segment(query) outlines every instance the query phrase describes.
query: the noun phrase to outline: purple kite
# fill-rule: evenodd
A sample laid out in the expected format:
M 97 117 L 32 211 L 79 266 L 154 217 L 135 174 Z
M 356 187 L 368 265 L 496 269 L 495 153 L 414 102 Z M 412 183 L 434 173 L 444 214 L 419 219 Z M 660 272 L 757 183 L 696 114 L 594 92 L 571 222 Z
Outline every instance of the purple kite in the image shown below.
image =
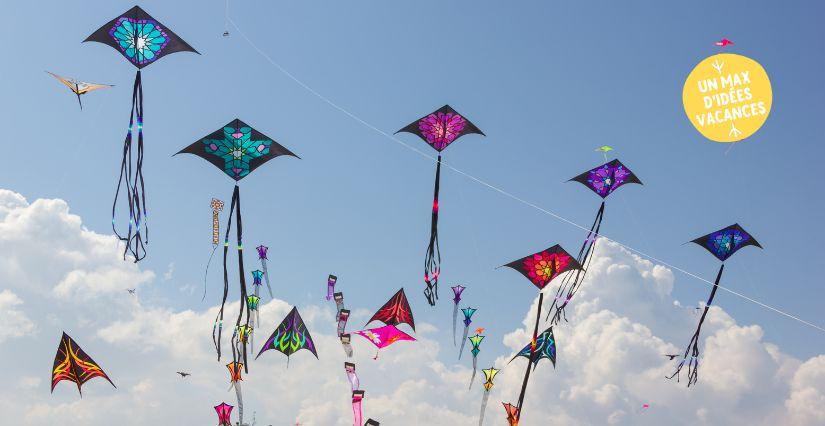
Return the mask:
M 261 245 L 256 248 L 262 267 L 264 279 L 265 279 L 269 294 L 271 299 L 274 298 L 273 293 L 271 289 L 267 266 L 267 259 L 268 261 L 267 255 L 268 247 Z
M 595 243 L 600 234 L 600 229 L 605 209 L 605 201 L 607 197 L 620 187 L 626 184 L 643 184 L 633 172 L 618 160 L 617 158 L 570 179 L 582 184 L 602 198 L 600 207 L 575 260 L 584 267 L 574 274 L 570 274 L 565 277 L 558 289 L 554 300 L 548 312 L 548 319 L 552 316 L 551 325 L 558 324 L 562 319 L 566 319 L 565 309 L 580 288 L 584 280 L 591 261 L 593 257 Z
M 330 274 L 328 277 L 327 287 L 327 291 L 326 300 L 329 301 L 333 296 L 334 292 L 334 288 L 337 281 L 337 277 L 334 275 Z
M 454 297 L 453 300 L 454 304 L 453 315 L 453 334 L 454 346 L 456 346 L 456 336 L 457 316 L 459 309 L 459 303 L 461 299 L 461 294 L 466 288 L 460 285 L 452 286 L 451 288 L 454 293 Z

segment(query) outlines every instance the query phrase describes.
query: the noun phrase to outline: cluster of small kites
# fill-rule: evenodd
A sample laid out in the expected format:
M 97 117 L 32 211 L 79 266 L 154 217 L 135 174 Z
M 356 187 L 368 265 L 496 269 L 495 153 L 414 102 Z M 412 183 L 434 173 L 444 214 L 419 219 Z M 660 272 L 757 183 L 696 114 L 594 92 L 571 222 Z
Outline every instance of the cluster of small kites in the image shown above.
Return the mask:
M 234 315 L 225 311 L 230 284 L 227 266 L 230 255 L 230 237 L 234 220 L 238 278 L 241 301 L 239 310 L 229 323 L 231 360 L 226 366 L 237 401 L 238 424 L 245 425 L 241 384 L 243 374 L 249 374 L 248 356 L 255 351 L 254 336 L 261 325 L 258 308 L 261 298 L 260 287 L 266 282 L 269 298 L 273 297 L 267 265 L 267 246 L 256 247 L 261 269 L 251 271 L 253 290 L 248 292 L 243 259 L 243 228 L 239 182 L 256 169 L 276 157 L 298 155 L 237 118 L 177 152 L 197 155 L 212 164 L 235 181 L 223 241 L 223 289 L 221 305 L 213 326 L 213 341 L 218 360 L 223 358 L 224 315 Z M 622 185 L 643 183 L 630 169 L 617 159 L 607 161 L 608 145 L 597 149 L 607 162 L 572 178 L 602 198 L 592 224 L 575 256 L 557 244 L 503 265 L 520 273 L 540 291 L 532 338 L 511 360 L 522 357 L 528 361 L 516 403 L 502 402 L 510 426 L 519 424 L 531 372 L 545 359 L 556 365 L 556 341 L 552 328 L 566 318 L 566 309 L 582 286 L 600 234 L 607 198 Z M 136 263 L 145 257 L 148 240 L 147 208 L 143 172 L 143 92 L 141 70 L 167 54 L 186 51 L 198 53 L 190 45 L 136 5 L 98 29 L 85 40 L 103 43 L 112 47 L 137 68 L 133 89 L 129 126 L 124 140 L 120 176 L 112 207 L 112 230 L 125 245 L 124 260 L 129 255 Z M 416 135 L 438 152 L 431 215 L 430 236 L 424 259 L 424 294 L 429 305 L 435 306 L 438 300 L 442 260 L 438 237 L 439 193 L 442 151 L 462 136 L 473 134 L 485 136 L 478 127 L 447 104 L 397 131 Z M 679 380 L 683 368 L 687 366 L 687 386 L 698 381 L 700 331 L 718 288 L 726 260 L 741 248 L 749 245 L 762 246 L 737 223 L 692 240 L 721 261 L 713 288 L 701 314 L 698 325 L 683 354 L 667 355 L 670 359 L 680 358 L 671 377 Z M 402 287 L 372 316 L 365 326 L 377 321 L 383 326 L 354 331 L 376 347 L 375 361 L 381 350 L 401 341 L 416 341 L 398 326 L 406 326 L 415 333 L 413 311 Z M 337 276 L 328 275 L 326 299 L 336 304 L 337 335 L 345 353 L 344 371 L 350 384 L 354 426 L 379 425 L 374 419 L 363 420 L 363 402 L 365 395 L 356 371 L 350 333 L 346 329 L 350 311 L 344 307 L 344 293 L 335 291 Z M 105 372 L 65 331 L 61 337 L 52 372 L 52 391 L 61 380 L 75 382 L 80 393 L 82 384 L 98 376 L 114 384 Z M 255 360 L 271 349 L 288 357 L 303 349 L 318 357 L 315 344 L 297 308 L 293 307 L 258 350 Z M 471 389 L 477 373 L 477 360 L 485 328 L 475 328 L 475 335 L 468 335 L 476 308 L 459 306 L 466 286 L 456 285 L 451 288 L 453 295 L 453 343 L 457 346 L 456 333 L 459 311 L 463 314 L 464 327 L 457 355 L 460 361 L 467 341 L 471 344 L 472 364 Z M 80 104 L 82 95 L 111 86 L 83 82 L 50 73 L 74 92 Z M 214 198 L 211 203 L 213 224 L 212 249 L 205 275 L 220 242 L 220 217 L 225 202 Z M 498 370 L 494 366 L 482 370 L 484 380 L 479 425 L 483 424 L 487 402 Z M 545 319 L 546 328 L 539 333 L 545 286 L 563 275 Z M 214 407 L 220 426 L 230 426 L 233 406 L 223 402 Z M 119 221 L 119 201 L 126 201 L 125 225 Z M 733 43 L 724 38 L 716 45 L 725 46 Z M 206 298 L 206 274 L 203 294 Z M 191 374 L 178 372 L 184 378 Z

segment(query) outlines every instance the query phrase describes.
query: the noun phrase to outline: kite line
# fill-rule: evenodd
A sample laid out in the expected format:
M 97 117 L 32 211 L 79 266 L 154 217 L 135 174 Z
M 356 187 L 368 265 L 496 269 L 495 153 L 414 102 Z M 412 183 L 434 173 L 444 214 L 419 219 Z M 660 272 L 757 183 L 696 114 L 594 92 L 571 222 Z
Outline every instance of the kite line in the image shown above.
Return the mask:
M 417 154 L 435 163 L 439 160 L 435 157 L 404 142 L 393 135 L 384 131 L 345 109 L 309 86 L 271 58 L 268 54 L 258 47 L 238 26 L 231 17 L 227 16 L 229 22 L 247 43 L 265 59 L 283 74 L 316 97 L 335 109 L 366 127 Z M 539 211 L 560 221 L 585 231 L 590 231 L 590 229 L 509 192 L 459 169 L 441 160 L 441 164 L 445 167 L 460 175 L 502 195 Z M 714 282 L 641 251 L 608 237 L 603 234 L 595 233 L 596 236 L 615 243 L 629 251 L 698 280 L 709 286 L 714 287 Z M 747 301 L 825 333 L 825 327 L 814 324 L 799 317 L 762 302 L 734 290 L 718 285 L 718 288 Z

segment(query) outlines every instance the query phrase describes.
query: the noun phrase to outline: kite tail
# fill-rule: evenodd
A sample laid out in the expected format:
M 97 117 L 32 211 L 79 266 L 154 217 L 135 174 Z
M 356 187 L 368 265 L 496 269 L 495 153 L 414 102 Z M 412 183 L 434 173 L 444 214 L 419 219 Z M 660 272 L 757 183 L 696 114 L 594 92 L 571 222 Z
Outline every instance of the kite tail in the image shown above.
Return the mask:
M 357 395 L 354 391 L 352 400 L 352 404 L 354 419 L 354 425 L 358 426 L 362 425 L 362 400 L 363 396 Z
M 148 225 L 143 223 L 148 215 L 146 211 L 144 181 L 142 168 L 143 162 L 143 136 L 142 132 L 143 120 L 143 95 L 140 70 L 138 70 L 135 78 L 128 131 L 124 140 L 120 175 L 112 207 L 112 229 L 116 236 L 125 243 L 123 257 L 126 258 L 127 254 L 131 254 L 136 264 L 146 256 L 144 241 L 148 244 Z M 116 225 L 117 206 L 120 196 L 123 187 L 129 211 L 129 222 L 125 236 L 118 231 Z M 133 165 L 133 137 L 135 124 L 137 124 L 137 135 L 136 160 Z M 141 232 L 141 225 L 146 229 L 143 235 Z
M 243 417 L 243 400 L 240 382 L 235 380 L 234 387 L 236 392 L 238 408 L 239 418 L 239 424 L 244 426 Z
M 453 329 L 452 327 L 453 336 L 454 346 L 456 346 L 456 332 L 457 320 L 457 316 L 459 309 L 458 303 L 455 303 L 453 313 Z
M 540 292 L 535 326 L 532 340 L 529 361 L 526 370 L 517 405 L 518 411 L 517 421 L 519 419 L 522 412 L 523 402 L 531 370 L 531 364 L 535 366 L 534 362 L 535 360 L 535 352 L 538 333 L 539 322 L 541 314 L 544 292 Z
M 348 358 L 352 358 L 353 354 L 353 352 L 350 344 L 342 342 L 342 345 L 346 354 Z
M 249 326 L 250 314 L 249 307 L 246 302 L 247 298 L 246 277 L 243 260 L 243 230 L 241 210 L 241 204 L 239 191 L 239 187 L 236 185 L 234 190 L 233 199 L 236 200 L 236 231 L 238 263 L 238 268 L 240 287 L 240 293 L 241 297 L 238 316 L 236 322 L 236 332 L 242 323 L 247 327 Z M 239 344 L 242 348 L 241 352 L 244 365 L 245 372 L 248 373 L 247 353 L 247 338 L 242 336 L 238 333 Z M 245 314 L 246 318 L 245 323 L 243 320 Z
M 698 382 L 698 368 L 700 352 L 699 347 L 701 328 L 715 296 L 724 268 L 724 264 L 722 264 L 717 274 L 714 285 L 696 329 L 683 355 L 683 358 L 672 375 L 667 377 L 671 379 L 676 376 L 678 383 L 680 373 L 686 362 L 688 366 L 688 387 Z
M 219 362 L 221 357 L 221 349 L 222 331 L 224 312 L 226 301 L 228 297 L 229 283 L 227 264 L 229 245 L 229 237 L 232 227 L 232 220 L 238 203 L 239 187 L 236 185 L 232 196 L 227 224 L 224 241 L 223 260 L 223 271 L 224 289 L 221 306 L 216 320 L 217 336 L 215 332 L 215 327 L 213 327 L 213 340 L 218 356 Z M 233 360 L 237 361 L 235 358 L 233 355 Z
M 473 369 L 470 383 L 468 389 L 471 389 L 476 375 L 477 369 L 477 358 L 475 355 L 473 358 Z
M 585 278 L 594 254 L 594 247 L 599 234 L 605 208 L 605 203 L 603 200 L 592 225 L 578 253 L 577 260 L 583 267 L 575 272 L 575 274 L 568 274 L 560 285 L 555 298 L 548 312 L 546 320 L 552 316 L 551 325 L 558 325 L 563 318 L 567 322 L 566 313 L 566 308 L 581 286 Z
M 481 408 L 479 420 L 479 426 L 483 426 L 484 418 L 489 397 L 491 391 L 485 390 L 483 394 L 481 406 Z
M 202 302 L 204 301 L 207 293 L 207 280 L 209 268 L 210 265 L 213 257 L 218 246 L 219 245 L 214 245 L 205 269 L 204 280 L 204 290 L 202 298 Z
M 265 280 L 269 294 L 271 299 L 274 298 L 272 290 L 270 285 L 270 281 L 267 268 L 267 259 L 265 258 L 261 258 L 261 263 Z
M 424 279 L 427 286 L 424 293 L 430 306 L 434 306 L 438 298 L 438 287 L 437 287 L 440 270 L 441 257 L 438 239 L 438 232 L 437 228 L 439 207 L 439 196 L 441 161 L 441 155 L 439 154 L 437 162 L 434 190 L 431 225 L 431 232 L 430 239 L 425 258 L 425 270 Z
M 468 325 L 464 328 L 462 340 L 462 345 L 460 346 L 459 355 L 458 359 L 460 360 L 467 340 L 469 325 Z

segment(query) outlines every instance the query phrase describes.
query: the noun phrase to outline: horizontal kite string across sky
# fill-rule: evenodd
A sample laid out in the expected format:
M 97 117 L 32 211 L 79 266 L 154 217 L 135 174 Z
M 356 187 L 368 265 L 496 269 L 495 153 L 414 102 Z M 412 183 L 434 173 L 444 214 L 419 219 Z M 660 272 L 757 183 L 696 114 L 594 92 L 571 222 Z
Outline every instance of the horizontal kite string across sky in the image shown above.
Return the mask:
M 355 115 L 324 96 L 306 84 L 280 65 L 254 43 L 238 26 L 228 15 L 227 19 L 250 46 L 282 73 L 299 85 L 327 104 L 356 121 L 402 146 L 436 163 L 437 158 L 406 143 Z M 533 203 L 519 197 L 450 165 L 442 160 L 443 166 L 465 177 L 505 196 L 582 230 L 589 231 L 589 229 Z M 719 288 L 731 294 L 820 331 L 825 332 L 825 328 L 757 300 L 738 292 L 719 285 Z M 713 282 L 634 248 L 601 234 L 595 234 L 600 237 L 618 244 L 628 250 L 648 259 L 699 280 L 713 287 Z

